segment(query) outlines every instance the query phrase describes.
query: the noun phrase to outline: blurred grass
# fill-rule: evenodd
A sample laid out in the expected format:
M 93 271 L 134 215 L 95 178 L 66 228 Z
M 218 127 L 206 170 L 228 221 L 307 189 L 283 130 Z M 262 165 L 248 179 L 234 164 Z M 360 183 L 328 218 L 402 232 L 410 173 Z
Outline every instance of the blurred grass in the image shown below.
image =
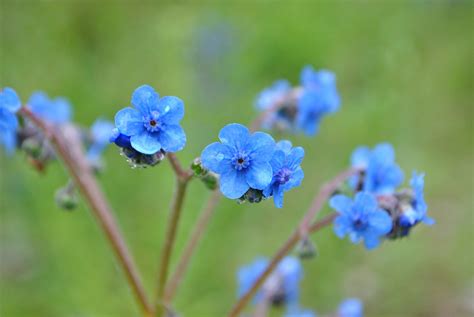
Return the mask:
M 317 138 L 290 136 L 294 143 L 306 147 L 304 166 L 306 177 L 302 186 L 287 195 L 284 210 L 276 210 L 271 203 L 238 206 L 230 200 L 221 203 L 176 300 L 176 308 L 186 316 L 223 316 L 235 299 L 235 270 L 258 255 L 270 256 L 292 229 L 309 204 L 318 186 L 347 165 L 350 153 L 357 145 L 389 141 L 396 147 L 398 160 L 408 176 L 413 168 L 426 172 L 427 201 L 437 224 L 432 228 L 419 226 L 408 239 L 387 243 L 373 253 L 337 239 L 329 229 L 313 237 L 322 255 L 315 261 L 306 262 L 301 303 L 321 313 L 331 312 L 346 295 L 363 298 L 368 316 L 471 316 L 473 312 L 473 129 L 473 3 L 460 1 L 360 2 L 274 2 L 192 5 L 126 1 L 116 2 L 62 1 L 0 1 L 1 41 L 0 84 L 16 88 L 24 101 L 36 89 L 68 97 L 75 107 L 75 121 L 88 126 L 98 117 L 112 118 L 119 108 L 128 105 L 131 91 L 143 83 L 151 84 L 163 95 L 178 95 L 186 102 L 186 115 L 183 121 L 189 143 L 179 157 L 189 163 L 217 134 L 222 125 L 231 122 L 248 123 L 254 114 L 252 104 L 255 94 L 277 78 L 287 78 L 296 83 L 303 64 L 335 70 L 343 102 L 341 112 L 325 119 Z M 101 234 L 83 205 L 73 213 L 59 211 L 52 198 L 55 190 L 68 180 L 59 164 L 53 164 L 43 176 L 31 170 L 20 153 L 10 158 L 0 155 L 1 257 L 0 316 L 136 316 L 139 312 Z M 150 291 L 154 289 L 157 265 L 172 188 L 172 175 L 167 163 L 149 170 L 130 170 L 112 146 L 106 153 L 107 168 L 100 180 L 112 203 Z M 191 186 L 177 240 L 177 256 L 208 193 L 198 182 Z

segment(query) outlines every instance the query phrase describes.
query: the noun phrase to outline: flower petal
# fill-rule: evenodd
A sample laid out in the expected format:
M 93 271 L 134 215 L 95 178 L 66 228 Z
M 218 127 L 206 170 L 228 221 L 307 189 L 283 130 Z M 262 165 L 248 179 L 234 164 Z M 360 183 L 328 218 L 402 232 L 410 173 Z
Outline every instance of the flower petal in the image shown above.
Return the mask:
M 223 143 L 240 149 L 246 144 L 249 137 L 249 132 L 248 128 L 240 124 L 234 123 L 227 125 L 219 131 L 219 138 L 221 141 Z
M 300 185 L 304 177 L 304 173 L 302 169 L 300 168 L 297 169 L 297 170 L 292 173 L 288 182 L 282 185 L 281 186 L 281 187 L 283 191 L 287 191 L 291 189 Z
M 363 147 L 359 147 L 354 150 L 351 156 L 351 165 L 354 167 L 363 168 L 367 168 L 367 167 L 369 163 L 371 151 L 368 147 L 362 146 Z
M 286 140 L 282 140 L 276 143 L 276 148 L 277 150 L 281 150 L 286 154 L 287 154 L 291 151 L 292 145 L 292 143 L 290 141 Z
M 275 151 L 273 156 L 270 162 L 271 165 L 273 170 L 273 174 L 276 174 L 284 165 L 285 158 L 285 154 L 283 151 L 279 150 L 278 150 L 276 151 Z
M 179 151 L 183 149 L 186 143 L 186 136 L 184 130 L 178 125 L 166 125 L 159 133 L 159 141 L 163 149 L 167 152 L 175 152 Z
M 364 237 L 364 243 L 365 247 L 369 250 L 371 250 L 377 247 L 380 243 L 379 236 L 375 234 L 366 234 Z
M 235 170 L 229 169 L 226 173 L 222 174 L 219 181 L 220 185 L 220 189 L 223 195 L 230 199 L 237 199 L 241 197 L 248 191 L 249 187 L 246 181 L 244 173 Z
M 277 187 L 275 191 L 274 190 L 273 195 L 274 203 L 275 207 L 280 208 L 284 207 L 283 206 L 284 193 L 283 190 L 282 191 L 280 187 Z
M 161 117 L 161 121 L 167 124 L 178 124 L 184 116 L 184 103 L 180 98 L 172 96 L 166 96 L 160 99 L 159 99 L 157 107 Z
M 138 134 L 131 136 L 130 141 L 133 148 L 139 152 L 145 154 L 154 154 L 161 150 L 161 145 L 159 141 L 159 137 L 158 133 L 150 133 L 144 129 Z
M 272 179 L 273 174 L 271 165 L 266 162 L 258 162 L 252 161 L 249 167 L 246 171 L 246 178 L 248 185 L 252 188 L 262 190 L 266 188 L 270 183 Z
M 348 197 L 344 195 L 340 194 L 334 196 L 330 198 L 329 205 L 336 211 L 343 214 L 348 214 L 351 212 L 352 204 L 353 206 L 353 201 Z
M 348 220 L 347 217 L 340 215 L 342 216 L 338 216 L 334 221 L 333 225 L 333 229 L 336 235 L 340 238 L 345 238 L 343 237 L 347 234 L 348 230 L 349 232 L 350 224 Z
M 138 110 L 128 107 L 119 111 L 115 116 L 115 125 L 119 131 L 121 133 L 128 136 L 132 136 L 140 133 L 145 130 L 142 116 Z
M 159 99 L 159 95 L 151 86 L 147 85 L 142 85 L 133 92 L 131 100 L 131 104 L 137 108 L 141 113 L 148 114 L 152 109 L 156 107 Z
M 375 213 L 371 214 L 369 219 L 369 223 L 371 227 L 376 233 L 380 235 L 384 235 L 388 233 L 392 230 L 393 222 L 392 224 L 392 219 L 387 212 L 382 209 L 378 209 Z
M 210 170 L 218 174 L 223 174 L 227 169 L 234 168 L 230 165 L 231 163 L 230 159 L 232 156 L 232 151 L 230 147 L 218 142 L 216 142 L 209 145 L 205 148 L 201 154 L 201 158 L 202 164 L 205 168 Z
M 375 160 L 380 164 L 392 164 L 395 160 L 395 153 L 394 149 L 392 145 L 388 143 L 383 143 L 376 145 L 372 152 L 373 158 Z
M 275 142 L 273 138 L 269 134 L 262 132 L 253 133 L 245 146 L 245 150 L 249 152 L 250 156 L 253 161 L 266 162 L 270 161 L 275 151 Z
M 365 192 L 360 192 L 358 193 L 357 193 L 354 199 L 354 208 L 358 209 L 364 212 L 364 213 L 368 213 L 372 212 L 376 210 L 378 206 L 378 204 L 375 198 L 372 194 Z
M 294 170 L 298 168 L 301 164 L 304 157 L 305 152 L 303 148 L 301 147 L 294 147 L 290 152 L 287 157 L 287 166 Z
M 0 92 L 0 108 L 2 108 L 6 109 L 11 112 L 15 112 L 19 110 L 21 106 L 21 102 L 16 92 L 12 88 L 6 87 L 1 91 Z

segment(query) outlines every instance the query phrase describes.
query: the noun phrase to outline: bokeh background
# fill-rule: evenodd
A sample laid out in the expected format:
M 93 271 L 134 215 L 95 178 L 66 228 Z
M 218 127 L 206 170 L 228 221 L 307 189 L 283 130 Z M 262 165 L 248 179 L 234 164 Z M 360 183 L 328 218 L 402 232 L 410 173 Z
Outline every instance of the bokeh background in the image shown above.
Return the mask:
M 252 104 L 256 94 L 276 79 L 286 78 L 297 85 L 301 68 L 307 64 L 335 71 L 343 103 L 338 113 L 324 119 L 317 137 L 285 136 L 307 150 L 303 166 L 306 176 L 302 186 L 286 195 L 285 208 L 278 211 L 271 202 L 239 205 L 229 200 L 222 201 L 179 292 L 175 308 L 185 316 L 209 317 L 224 316 L 236 298 L 235 270 L 259 256 L 270 256 L 289 234 L 307 208 L 320 184 L 346 167 L 352 150 L 359 145 L 374 145 L 384 140 L 394 144 L 399 162 L 408 178 L 414 168 L 426 172 L 426 191 L 430 214 L 438 221 L 434 227 L 418 226 L 409 238 L 384 244 L 372 253 L 338 238 L 328 229 L 312 237 L 321 254 L 314 261 L 306 261 L 301 303 L 321 314 L 332 312 L 344 297 L 360 297 L 365 303 L 367 316 L 473 316 L 473 204 L 473 1 L 367 1 L 321 2 L 311 1 L 177 5 L 135 1 L 1 1 L 0 84 L 16 88 L 24 102 L 34 90 L 41 89 L 53 96 L 67 96 L 74 106 L 74 119 L 87 126 L 99 117 L 112 119 L 116 111 L 128 104 L 133 89 L 147 82 L 164 95 L 177 95 L 185 101 L 186 115 L 182 123 L 188 135 L 188 146 L 177 155 L 184 162 L 190 162 L 206 145 L 215 140 L 219 129 L 228 122 L 248 123 L 256 114 Z M 139 312 L 104 238 L 83 202 L 75 212 L 63 212 L 53 202 L 54 191 L 67 182 L 67 176 L 59 163 L 52 164 L 43 175 L 35 172 L 20 153 L 9 158 L 0 152 L 0 262 L 0 316 L 139 316 Z M 107 168 L 99 179 L 112 204 L 150 292 L 154 289 L 157 264 L 174 181 L 168 163 L 147 170 L 131 170 L 112 145 L 105 153 Z M 179 230 L 174 264 L 209 192 L 197 181 L 191 184 Z M 282 311 L 273 311 L 271 316 L 280 316 Z

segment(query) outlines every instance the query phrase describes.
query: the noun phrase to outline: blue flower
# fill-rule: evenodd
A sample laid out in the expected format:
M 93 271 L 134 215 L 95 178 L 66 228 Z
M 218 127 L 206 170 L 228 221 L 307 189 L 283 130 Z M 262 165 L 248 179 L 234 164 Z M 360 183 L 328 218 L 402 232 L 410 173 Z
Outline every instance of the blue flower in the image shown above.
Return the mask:
M 350 298 L 345 300 L 339 305 L 338 312 L 338 317 L 363 317 L 363 304 L 359 299 L 355 298 Z
M 271 86 L 264 89 L 257 97 L 255 104 L 256 108 L 260 110 L 265 110 L 272 107 L 277 101 L 287 95 L 291 88 L 290 83 L 286 80 L 281 79 L 274 82 Z
M 136 108 L 128 107 L 123 109 L 118 112 L 115 117 L 115 123 L 116 127 L 121 134 L 130 137 L 131 146 L 137 151 L 144 154 L 154 154 L 161 150 L 168 152 L 176 152 L 182 150 L 186 143 L 186 136 L 183 130 L 179 124 L 184 115 L 184 105 L 182 100 L 173 96 L 167 96 L 160 99 L 157 92 L 151 87 L 147 85 L 143 85 L 136 89 L 132 95 L 131 104 Z
M 399 219 L 399 223 L 401 227 L 405 228 L 409 228 L 415 225 L 420 222 L 422 222 L 428 225 L 432 225 L 436 222 L 427 215 L 427 205 L 424 199 L 424 174 L 419 174 L 414 171 L 411 179 L 410 184 L 412 188 L 414 196 L 410 206 L 404 209 Z
M 272 137 L 266 133 L 258 132 L 251 134 L 245 126 L 233 123 L 226 126 L 220 131 L 219 136 L 220 142 L 216 142 L 209 145 L 204 149 L 201 155 L 202 165 L 207 169 L 219 175 L 220 175 L 220 191 L 227 197 L 231 199 L 236 199 L 241 197 L 250 189 L 263 190 L 270 184 L 273 175 L 271 166 L 269 162 L 273 156 L 275 149 L 275 143 Z
M 258 302 L 263 298 L 264 293 L 275 304 L 284 303 L 289 309 L 293 309 L 298 306 L 299 294 L 299 287 L 303 274 L 301 263 L 297 257 L 287 256 L 279 263 L 274 272 L 270 275 L 256 295 L 253 301 Z M 264 271 L 270 262 L 265 258 L 257 258 L 254 262 L 249 265 L 240 268 L 237 275 L 238 281 L 238 296 L 240 297 L 248 291 L 256 280 Z
M 372 249 L 378 246 L 380 242 L 379 238 L 384 236 L 390 232 L 392 228 L 392 220 L 388 213 L 379 207 L 376 199 L 372 194 L 365 192 L 358 192 L 353 200 L 346 196 L 340 195 L 333 196 L 330 200 L 330 206 L 340 214 L 334 221 L 334 231 L 337 236 L 341 238 L 348 235 L 353 243 L 359 243 L 363 238 L 366 249 Z
M 335 112 L 339 109 L 340 99 L 336 86 L 335 76 L 332 72 L 324 70 L 316 71 L 310 66 L 306 66 L 301 73 L 301 83 L 303 90 L 298 102 L 298 108 L 296 120 L 298 128 L 308 135 L 313 135 L 318 132 L 319 122 L 324 115 Z
M 257 258 L 254 262 L 246 266 L 241 267 L 238 271 L 237 275 L 238 289 L 238 297 L 242 297 L 246 293 L 249 291 L 253 284 L 260 275 L 264 272 L 268 265 L 268 260 L 265 258 Z M 254 297 L 254 303 L 258 302 L 262 297 L 262 293 L 260 289 Z
M 378 144 L 372 151 L 366 147 L 358 147 L 353 153 L 351 159 L 352 166 L 354 167 L 363 169 L 365 173 L 362 190 L 378 194 L 389 194 L 394 192 L 398 186 L 402 184 L 404 176 L 403 172 L 395 162 L 395 154 L 392 145 L 385 143 Z M 360 176 L 355 176 L 350 180 L 351 185 L 355 188 Z
M 93 162 L 97 162 L 100 160 L 100 156 L 102 152 L 108 144 L 114 128 L 114 125 L 109 121 L 101 119 L 97 119 L 93 124 L 90 131 L 91 135 L 91 144 L 87 152 L 87 157 L 89 161 Z
M 270 162 L 273 172 L 273 177 L 270 184 L 263 192 L 264 196 L 268 197 L 273 196 L 275 206 L 278 208 L 282 208 L 283 204 L 283 196 L 285 192 L 300 185 L 304 177 L 304 173 L 300 166 L 304 156 L 304 149 L 301 147 L 292 148 L 291 142 L 285 140 L 277 143 L 275 152 Z
M 16 92 L 12 88 L 6 87 L 0 91 L 0 144 L 2 144 L 8 154 L 11 154 L 14 150 L 16 146 L 16 131 L 18 127 L 18 120 L 15 114 L 21 107 L 21 102 Z
M 72 113 L 70 104 L 65 98 L 59 97 L 54 99 L 50 99 L 45 93 L 41 92 L 34 92 L 31 96 L 28 102 L 28 105 L 33 113 L 44 120 L 54 124 L 63 124 L 69 122 L 71 119 Z

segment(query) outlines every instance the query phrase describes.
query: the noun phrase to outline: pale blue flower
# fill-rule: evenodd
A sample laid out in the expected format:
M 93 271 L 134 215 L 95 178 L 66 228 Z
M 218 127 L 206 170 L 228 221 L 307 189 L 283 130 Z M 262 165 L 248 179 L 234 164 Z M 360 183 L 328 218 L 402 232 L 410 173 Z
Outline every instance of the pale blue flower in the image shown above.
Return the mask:
M 404 175 L 402 169 L 395 163 L 395 153 L 392 145 L 385 143 L 376 145 L 372 151 L 366 147 L 359 147 L 352 153 L 351 162 L 353 167 L 362 169 L 365 173 L 362 189 L 365 191 L 377 194 L 392 194 L 403 182 Z M 359 181 L 359 176 L 354 176 L 350 182 L 354 188 Z
M 137 151 L 144 154 L 153 154 L 162 150 L 166 152 L 176 152 L 182 150 L 186 143 L 186 136 L 183 130 L 179 124 L 184 115 L 184 104 L 180 98 L 172 96 L 167 96 L 160 99 L 157 92 L 151 87 L 147 85 L 143 85 L 136 89 L 132 95 L 131 103 L 135 108 L 129 107 L 120 110 L 115 117 L 115 123 L 116 127 L 121 134 L 130 137 L 131 146 Z
M 379 208 L 376 198 L 372 194 L 365 192 L 358 192 L 353 200 L 345 195 L 336 195 L 331 198 L 329 203 L 332 208 L 339 212 L 339 216 L 334 221 L 334 231 L 338 237 L 343 238 L 348 234 L 352 243 L 358 243 L 364 239 L 364 244 L 367 249 L 372 249 L 376 247 L 380 244 L 380 239 L 390 232 L 393 226 L 391 218 L 385 210 Z
M 323 116 L 338 111 L 340 104 L 340 98 L 336 86 L 335 76 L 332 72 L 325 70 L 315 71 L 312 66 L 306 66 L 301 73 L 302 94 L 298 100 L 298 108 L 296 120 L 298 128 L 308 135 L 313 135 L 317 133 L 319 128 L 319 123 Z
M 34 92 L 31 96 L 28 102 L 29 107 L 33 113 L 42 119 L 47 121 L 53 124 L 62 124 L 66 123 L 70 121 L 72 116 L 72 112 L 70 104 L 66 99 L 62 97 L 58 97 L 54 99 L 50 99 L 44 92 Z
M 283 196 L 285 192 L 300 185 L 304 177 L 303 169 L 300 166 L 304 156 L 304 149 L 301 147 L 292 148 L 291 141 L 284 140 L 277 143 L 275 152 L 270 162 L 273 172 L 273 177 L 270 185 L 262 193 L 267 197 L 273 196 L 275 206 L 278 208 L 283 208 Z
M 220 142 L 216 142 L 209 145 L 204 149 L 201 155 L 202 165 L 207 169 L 219 175 L 220 189 L 223 195 L 231 199 L 237 199 L 241 197 L 250 189 L 263 190 L 271 183 L 273 174 L 270 162 L 275 150 L 275 143 L 272 137 L 266 133 L 261 132 L 257 132 L 250 134 L 249 129 L 240 124 L 233 123 L 227 125 L 220 131 L 219 136 Z

